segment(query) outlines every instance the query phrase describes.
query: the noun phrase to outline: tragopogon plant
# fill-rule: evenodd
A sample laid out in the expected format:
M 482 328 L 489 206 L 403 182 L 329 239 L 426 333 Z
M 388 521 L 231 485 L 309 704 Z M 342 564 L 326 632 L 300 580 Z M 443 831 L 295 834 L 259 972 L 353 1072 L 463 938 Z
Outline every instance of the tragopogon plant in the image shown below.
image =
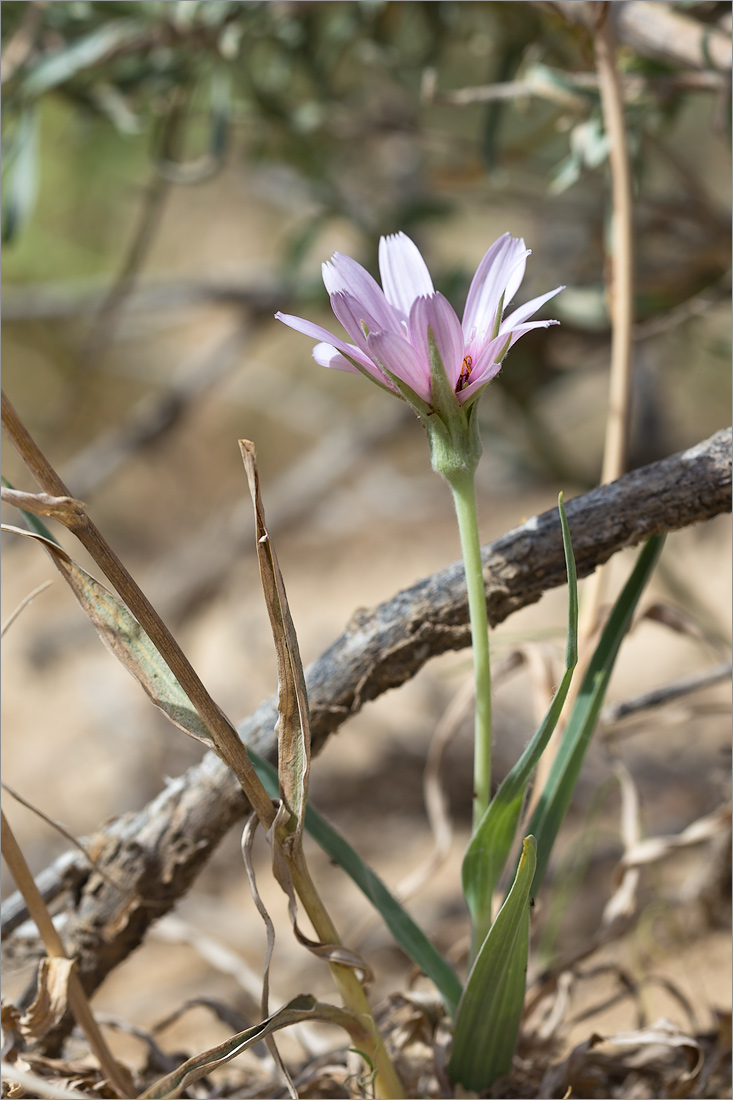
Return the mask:
M 474 825 L 478 824 L 489 805 L 491 785 L 491 713 L 488 629 L 477 522 L 474 475 L 482 451 L 476 412 L 479 396 L 499 371 L 507 351 L 526 331 L 559 323 L 552 320 L 529 320 L 562 286 L 528 302 L 506 317 L 502 315 L 522 284 L 528 252 L 523 241 L 504 234 L 487 250 L 471 282 L 462 323 L 446 298 L 435 291 L 428 268 L 415 244 L 403 233 L 380 239 L 379 261 L 383 287 L 356 261 L 337 252 L 323 267 L 323 277 L 334 313 L 354 343 L 348 343 L 308 320 L 280 313 L 275 316 L 291 327 L 319 341 L 312 353 L 318 364 L 362 375 L 411 404 L 427 431 L 433 468 L 448 480 L 454 496 L 466 573 L 476 680 L 474 795 Z
M 537 760 L 528 758 L 510 792 L 491 805 L 491 685 L 487 613 L 476 510 L 475 473 L 482 450 L 477 417 L 478 398 L 497 373 L 508 350 L 526 331 L 558 323 L 552 320 L 529 320 L 562 286 L 534 299 L 504 317 L 504 310 L 520 288 L 528 254 L 524 241 L 504 234 L 487 250 L 471 282 L 462 323 L 446 298 L 435 290 L 427 267 L 416 245 L 403 232 L 380 240 L 379 257 L 382 288 L 357 261 L 337 253 L 322 269 L 334 313 L 353 342 L 349 343 L 306 319 L 278 313 L 278 320 L 319 341 L 312 354 L 321 365 L 363 375 L 411 405 L 427 431 L 432 467 L 448 481 L 454 496 L 465 568 L 476 681 L 473 831 L 462 878 L 472 924 L 472 967 L 455 1016 L 455 1044 L 450 1069 L 455 1080 L 481 1090 L 509 1066 L 521 1015 L 529 934 L 529 899 L 537 861 L 535 837 L 526 837 L 514 884 L 495 922 L 492 915 L 493 891 L 512 844 L 526 783 Z M 542 751 L 563 704 L 575 662 L 577 608 L 574 571 L 567 524 L 561 507 L 571 598 L 567 673 L 549 716 L 534 739 L 537 754 Z M 477 1041 L 487 1027 L 490 1034 L 476 1057 Z

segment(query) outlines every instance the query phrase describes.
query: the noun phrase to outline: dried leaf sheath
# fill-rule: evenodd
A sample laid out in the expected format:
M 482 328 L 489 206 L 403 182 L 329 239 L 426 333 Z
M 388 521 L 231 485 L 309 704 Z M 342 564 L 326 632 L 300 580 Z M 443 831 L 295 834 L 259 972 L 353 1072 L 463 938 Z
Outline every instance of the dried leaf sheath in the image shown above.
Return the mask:
M 246 439 L 239 442 L 255 510 L 257 554 L 261 580 L 276 649 L 278 685 L 278 720 L 276 728 L 278 747 L 280 795 L 294 819 L 293 847 L 300 845 L 304 824 L 310 763 L 310 729 L 307 693 L 296 633 L 288 605 L 283 578 L 268 534 L 260 492 L 254 444 Z

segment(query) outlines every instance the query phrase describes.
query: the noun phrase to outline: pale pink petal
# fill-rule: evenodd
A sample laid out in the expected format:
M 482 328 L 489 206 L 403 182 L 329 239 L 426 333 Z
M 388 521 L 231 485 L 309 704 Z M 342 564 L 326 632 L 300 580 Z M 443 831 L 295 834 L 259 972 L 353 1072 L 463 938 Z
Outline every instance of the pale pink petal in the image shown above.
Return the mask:
M 533 299 L 521 306 L 510 315 L 503 320 L 500 328 L 500 332 L 508 331 L 520 324 L 533 315 L 543 304 L 565 288 L 560 286 L 545 294 Z
M 300 332 L 317 340 L 323 340 L 334 343 L 336 339 L 325 328 L 305 319 L 279 312 L 275 314 L 275 318 L 292 328 Z
M 438 350 L 451 385 L 455 388 L 459 377 L 464 356 L 464 342 L 461 324 L 452 306 L 442 294 L 436 293 L 429 297 L 421 297 L 414 302 L 411 309 L 409 326 L 411 341 L 416 350 L 421 361 L 427 363 L 428 375 L 430 361 L 428 329 L 432 328 Z
M 502 309 L 506 309 L 513 300 L 516 295 L 523 280 L 526 268 L 526 261 L 528 256 L 531 255 L 531 250 L 524 248 L 523 252 L 519 253 L 516 258 L 516 262 L 507 273 L 503 299 Z M 520 244 L 524 247 L 524 241 L 520 240 Z
M 323 342 L 316 345 L 313 349 L 312 354 L 315 361 L 322 366 L 357 374 L 360 373 L 338 350 L 331 345 Z M 358 352 L 356 348 L 353 351 Z
M 368 354 L 366 338 L 368 332 L 382 330 L 384 326 L 375 318 L 371 314 L 361 301 L 357 300 L 350 293 L 342 292 L 331 295 L 331 305 L 335 315 L 356 345 Z M 363 325 L 366 325 L 366 334 Z
M 370 361 L 360 349 L 334 336 L 323 327 L 307 320 L 278 312 L 275 317 L 290 327 L 316 340 L 324 342 L 325 346 L 329 347 L 335 352 L 340 352 L 355 358 L 369 370 Z
M 346 292 L 363 305 L 378 323 L 375 327 L 399 331 L 399 320 L 375 279 L 358 263 L 350 257 L 335 252 L 330 262 L 322 264 L 322 272 L 324 284 L 330 296 Z
M 432 280 L 427 267 L 416 245 L 403 232 L 380 239 L 379 250 L 379 265 L 384 294 L 388 302 L 406 318 L 409 316 L 411 305 L 418 297 L 432 295 L 434 291 Z
M 549 319 L 537 321 L 528 322 L 518 325 L 514 325 L 511 330 L 500 333 L 498 340 L 506 342 L 511 332 L 511 336 L 508 347 L 512 347 L 522 335 L 534 329 L 541 328 L 546 328 L 561 323 L 556 320 Z
M 482 340 L 493 332 L 497 311 L 504 294 L 504 305 L 509 303 L 521 284 L 528 252 L 522 239 L 516 239 L 505 233 L 489 249 L 481 261 L 470 286 L 463 318 L 463 330 L 466 341 Z
M 431 394 L 429 365 L 420 360 L 416 351 L 405 339 L 390 332 L 371 334 L 368 338 L 368 346 L 373 357 L 393 374 L 408 385 L 425 401 L 429 403 Z

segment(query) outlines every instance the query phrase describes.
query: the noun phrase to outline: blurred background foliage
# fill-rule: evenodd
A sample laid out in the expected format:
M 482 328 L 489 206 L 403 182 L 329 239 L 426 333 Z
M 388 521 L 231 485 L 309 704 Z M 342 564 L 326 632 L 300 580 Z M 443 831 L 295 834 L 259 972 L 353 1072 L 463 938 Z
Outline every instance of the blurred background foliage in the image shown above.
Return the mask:
M 535 479 L 591 485 L 598 477 L 609 328 L 604 283 L 609 215 L 607 151 L 594 68 L 592 29 L 561 3 L 356 0 L 325 2 L 198 0 L 151 2 L 2 2 L 4 308 L 7 381 L 34 398 L 36 425 L 54 431 L 64 458 L 128 413 L 151 386 L 165 402 L 175 384 L 176 365 L 152 339 L 152 328 L 185 331 L 194 310 L 219 305 L 244 316 L 248 333 L 272 331 L 273 310 L 324 310 L 319 263 L 335 249 L 350 251 L 374 271 L 379 234 L 404 229 L 423 247 L 439 288 L 461 307 L 473 269 L 491 240 L 507 228 L 534 247 L 523 298 L 562 280 L 568 287 L 552 306 L 564 329 L 530 334 L 517 348 L 481 415 L 515 470 Z M 632 465 L 660 457 L 719 426 L 720 401 L 727 403 L 730 206 L 730 61 L 720 61 L 730 34 L 730 3 L 700 2 L 622 6 L 669 11 L 686 20 L 675 41 L 619 31 L 619 55 L 635 174 L 637 246 L 637 334 Z M 282 342 L 264 353 L 267 364 L 309 355 L 302 337 Z M 133 326 L 138 375 L 120 367 L 120 345 Z M 594 377 L 598 386 L 590 415 L 586 390 Z M 569 378 L 577 396 L 568 416 Z

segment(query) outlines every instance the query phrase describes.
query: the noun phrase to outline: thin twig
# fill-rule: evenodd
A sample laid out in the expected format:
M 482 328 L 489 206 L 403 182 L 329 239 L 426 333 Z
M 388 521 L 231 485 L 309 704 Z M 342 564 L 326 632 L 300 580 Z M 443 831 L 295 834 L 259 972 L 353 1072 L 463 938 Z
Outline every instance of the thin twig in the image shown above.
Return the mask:
M 10 38 L 2 52 L 2 58 L 0 68 L 0 84 L 6 84 L 23 67 L 33 53 L 41 24 L 42 10 L 48 6 L 49 0 L 31 0 L 26 4 L 22 20 L 18 28 Z
M 623 475 L 627 461 L 633 334 L 633 236 L 631 180 L 623 98 L 616 62 L 616 47 L 608 2 L 600 5 L 595 39 L 596 59 L 605 131 L 608 139 L 612 187 L 611 245 L 607 259 L 607 293 L 612 324 L 611 355 L 608 407 L 601 484 L 608 484 Z M 579 627 L 580 660 L 571 684 L 563 714 L 538 765 L 535 784 L 527 806 L 525 820 L 529 819 L 541 795 L 558 749 L 567 718 L 573 707 L 594 647 L 593 643 L 600 628 L 599 616 L 608 582 L 608 571 L 600 567 L 584 584 Z
M 733 667 L 730 661 L 725 661 L 686 677 L 681 678 L 669 684 L 619 703 L 608 706 L 601 712 L 601 721 L 604 726 L 615 724 L 628 717 L 644 711 L 666 705 L 699 690 L 730 679 Z M 612 736 L 608 732 L 605 736 Z
M 0 780 L 0 787 L 19 803 L 37 816 L 66 839 L 84 856 L 91 867 L 107 882 L 123 895 L 135 900 L 136 904 L 147 905 L 158 907 L 161 903 L 155 899 L 145 899 L 139 893 L 131 894 L 128 889 L 105 870 L 93 856 L 86 846 L 66 827 L 60 822 L 50 817 L 39 808 L 28 801 L 5 782 Z
M 530 68 L 524 79 L 463 87 L 441 91 L 437 90 L 434 70 L 426 70 L 422 79 L 421 96 L 423 102 L 462 106 L 481 103 L 531 98 L 544 99 L 566 108 L 587 110 L 588 98 L 573 91 L 599 91 L 601 81 L 598 73 L 561 73 L 561 81 L 554 81 L 549 73 Z M 646 91 L 662 95 L 677 91 L 719 91 L 725 84 L 725 75 L 721 73 L 692 71 L 655 77 L 629 73 L 620 74 L 619 81 L 624 101 L 635 102 Z
M 34 599 L 38 595 L 52 585 L 52 580 L 46 580 L 25 596 L 5 621 L 0 630 L 0 637 L 4 637 L 5 633 L 20 614 Z
M 603 485 L 623 475 L 627 458 L 632 354 L 634 273 L 631 175 L 623 104 L 615 59 L 615 44 L 610 18 L 605 18 L 598 29 L 596 37 L 596 54 L 605 129 L 610 144 L 609 153 L 612 187 L 612 217 L 608 288 L 612 329 L 609 405 L 601 480 Z M 596 611 L 603 594 L 600 590 L 596 595 Z M 589 614 L 588 626 L 592 629 L 594 616 Z

